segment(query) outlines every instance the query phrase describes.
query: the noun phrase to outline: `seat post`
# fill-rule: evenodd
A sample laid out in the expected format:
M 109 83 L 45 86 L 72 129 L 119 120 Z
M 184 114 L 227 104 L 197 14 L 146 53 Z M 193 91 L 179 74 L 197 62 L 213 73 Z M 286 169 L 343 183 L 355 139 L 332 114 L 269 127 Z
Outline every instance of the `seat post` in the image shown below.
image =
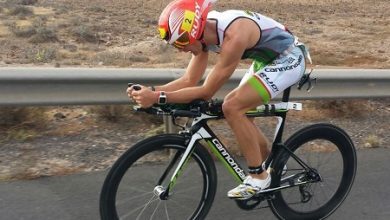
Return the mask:
M 287 112 L 283 112 L 279 114 L 282 119 L 282 121 L 279 129 L 277 133 L 273 144 L 280 146 L 278 145 L 282 144 L 282 137 L 284 129 Z M 291 89 L 291 87 L 288 87 L 288 88 L 284 90 L 282 100 L 284 102 L 289 102 L 290 93 Z M 275 147 L 276 152 L 279 148 Z
M 282 100 L 284 102 L 288 102 L 289 100 L 290 95 L 291 87 L 288 87 L 288 88 L 284 90 Z

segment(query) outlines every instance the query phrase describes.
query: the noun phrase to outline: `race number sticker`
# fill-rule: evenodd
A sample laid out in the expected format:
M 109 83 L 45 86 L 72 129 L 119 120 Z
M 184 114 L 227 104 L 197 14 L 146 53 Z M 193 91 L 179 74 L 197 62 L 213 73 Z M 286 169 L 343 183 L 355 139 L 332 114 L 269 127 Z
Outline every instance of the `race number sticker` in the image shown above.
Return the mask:
M 194 19 L 195 17 L 195 13 L 191 11 L 186 10 L 184 14 L 184 19 L 181 26 L 181 29 L 184 31 L 190 32 L 192 28 Z

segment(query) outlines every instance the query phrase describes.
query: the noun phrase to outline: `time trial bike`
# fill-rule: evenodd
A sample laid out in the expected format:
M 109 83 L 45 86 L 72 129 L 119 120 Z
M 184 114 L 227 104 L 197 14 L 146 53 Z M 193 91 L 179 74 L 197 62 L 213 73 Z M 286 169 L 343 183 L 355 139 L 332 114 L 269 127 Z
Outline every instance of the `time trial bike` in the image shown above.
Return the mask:
M 150 137 L 137 143 L 126 151 L 113 165 L 104 182 L 100 197 L 100 217 L 105 220 L 128 219 L 205 219 L 213 203 L 217 186 L 217 173 L 215 163 L 217 157 L 237 182 L 242 183 L 247 173 L 208 125 L 207 121 L 223 119 L 222 101 L 212 101 L 197 101 L 184 105 L 166 105 L 156 106 L 146 109 L 136 109 L 152 114 L 170 116 L 175 124 L 178 118 L 188 118 L 187 123 L 178 134 L 163 134 Z M 283 143 L 282 138 L 287 112 L 291 110 L 301 110 L 303 104 L 289 101 L 290 87 L 284 91 L 281 103 L 261 105 L 255 110 L 245 113 L 249 117 L 277 117 L 278 121 L 270 155 L 264 162 L 265 167 L 271 175 L 271 186 L 247 200 L 234 200 L 241 209 L 252 210 L 263 201 L 267 201 L 272 212 L 280 219 L 325 219 L 339 207 L 347 196 L 353 184 L 356 172 L 357 162 L 355 147 L 347 133 L 334 125 L 323 123 L 310 125 L 296 132 Z

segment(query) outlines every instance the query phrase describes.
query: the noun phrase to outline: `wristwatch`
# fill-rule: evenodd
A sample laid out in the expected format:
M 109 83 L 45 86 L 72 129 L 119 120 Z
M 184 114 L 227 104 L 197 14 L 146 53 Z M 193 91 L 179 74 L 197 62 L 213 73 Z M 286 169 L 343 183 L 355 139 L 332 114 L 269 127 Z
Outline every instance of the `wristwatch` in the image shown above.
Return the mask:
M 158 100 L 158 104 L 163 105 L 167 103 L 167 97 L 164 91 L 160 91 L 160 94 Z

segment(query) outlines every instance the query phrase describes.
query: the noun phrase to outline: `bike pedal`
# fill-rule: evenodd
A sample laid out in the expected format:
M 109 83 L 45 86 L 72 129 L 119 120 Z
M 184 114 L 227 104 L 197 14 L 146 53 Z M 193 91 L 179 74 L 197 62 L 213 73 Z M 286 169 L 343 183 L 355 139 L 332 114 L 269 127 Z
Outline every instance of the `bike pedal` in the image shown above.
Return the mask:
M 252 210 L 258 206 L 263 200 L 256 199 L 250 198 L 252 199 L 240 200 L 235 200 L 236 203 L 238 207 L 244 210 Z

